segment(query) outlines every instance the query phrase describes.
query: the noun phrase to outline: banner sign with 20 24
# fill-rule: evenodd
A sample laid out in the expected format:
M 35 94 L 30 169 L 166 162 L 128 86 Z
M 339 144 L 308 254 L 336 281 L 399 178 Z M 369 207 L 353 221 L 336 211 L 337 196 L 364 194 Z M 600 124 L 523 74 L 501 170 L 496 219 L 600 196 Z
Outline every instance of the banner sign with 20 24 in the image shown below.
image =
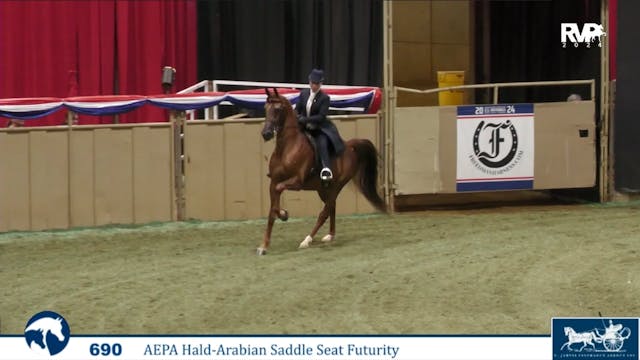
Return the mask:
M 460 192 L 533 189 L 534 179 L 534 104 L 496 104 L 492 105 L 460 106 L 457 109 L 457 166 L 456 189 Z

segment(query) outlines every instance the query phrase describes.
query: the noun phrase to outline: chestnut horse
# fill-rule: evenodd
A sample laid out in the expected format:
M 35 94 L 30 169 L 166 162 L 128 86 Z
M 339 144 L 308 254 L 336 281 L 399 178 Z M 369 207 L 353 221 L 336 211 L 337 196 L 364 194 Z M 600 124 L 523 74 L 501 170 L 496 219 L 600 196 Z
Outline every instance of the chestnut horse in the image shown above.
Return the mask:
M 330 218 L 330 232 L 321 240 L 325 243 L 335 239 L 336 200 L 341 190 L 352 178 L 356 178 L 355 182 L 360 191 L 373 206 L 380 211 L 386 211 L 384 202 L 377 192 L 378 162 L 378 153 L 372 142 L 366 139 L 352 139 L 346 142 L 344 152 L 332 160 L 333 180 L 327 183 L 321 181 L 317 172 L 312 170 L 316 167 L 314 151 L 309 140 L 298 123 L 293 107 L 287 98 L 278 94 L 277 89 L 272 93 L 266 88 L 267 98 L 265 106 L 266 117 L 262 135 L 266 142 L 276 136 L 276 145 L 269 162 L 270 192 L 271 203 L 267 226 L 262 244 L 257 250 L 257 255 L 265 255 L 270 244 L 272 230 L 276 216 L 285 222 L 288 218 L 288 212 L 280 207 L 281 194 L 285 190 L 313 190 L 317 192 L 324 205 L 310 234 L 300 243 L 299 248 L 307 248 L 322 225 Z

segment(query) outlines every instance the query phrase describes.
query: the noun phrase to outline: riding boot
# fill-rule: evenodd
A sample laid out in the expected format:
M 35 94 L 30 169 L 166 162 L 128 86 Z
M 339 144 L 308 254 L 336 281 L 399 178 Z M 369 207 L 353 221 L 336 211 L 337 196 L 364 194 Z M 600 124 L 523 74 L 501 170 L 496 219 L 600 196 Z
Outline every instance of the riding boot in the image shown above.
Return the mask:
M 328 148 L 329 144 L 327 136 L 322 133 L 316 137 L 318 151 L 320 156 L 321 162 L 323 167 L 320 173 L 321 180 L 328 181 L 332 180 L 333 176 L 332 172 L 330 168 L 330 158 Z

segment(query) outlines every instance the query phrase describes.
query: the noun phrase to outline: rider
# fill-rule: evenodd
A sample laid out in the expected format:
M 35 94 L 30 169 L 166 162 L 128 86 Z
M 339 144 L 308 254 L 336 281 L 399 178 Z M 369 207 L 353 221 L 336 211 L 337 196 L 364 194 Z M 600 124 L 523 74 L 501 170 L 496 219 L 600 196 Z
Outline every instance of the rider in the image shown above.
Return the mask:
M 329 153 L 332 148 L 334 154 L 339 155 L 344 149 L 344 144 L 334 124 L 327 118 L 330 102 L 329 96 L 321 90 L 324 79 L 323 71 L 319 69 L 313 69 L 309 75 L 309 89 L 303 89 L 300 94 L 296 107 L 296 111 L 298 115 L 298 122 L 303 125 L 315 140 L 322 164 L 322 169 L 320 172 L 320 178 L 324 181 L 329 181 L 333 178 Z

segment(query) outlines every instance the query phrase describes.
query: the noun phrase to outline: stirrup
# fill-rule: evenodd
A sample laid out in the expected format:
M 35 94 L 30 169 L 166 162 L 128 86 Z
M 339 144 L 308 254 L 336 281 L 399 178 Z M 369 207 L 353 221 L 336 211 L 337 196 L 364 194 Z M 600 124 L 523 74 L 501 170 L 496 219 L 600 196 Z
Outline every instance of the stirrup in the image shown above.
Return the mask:
M 330 169 L 326 167 L 322 169 L 320 173 L 320 176 L 323 181 L 327 181 L 332 180 L 333 176 L 333 175 Z

